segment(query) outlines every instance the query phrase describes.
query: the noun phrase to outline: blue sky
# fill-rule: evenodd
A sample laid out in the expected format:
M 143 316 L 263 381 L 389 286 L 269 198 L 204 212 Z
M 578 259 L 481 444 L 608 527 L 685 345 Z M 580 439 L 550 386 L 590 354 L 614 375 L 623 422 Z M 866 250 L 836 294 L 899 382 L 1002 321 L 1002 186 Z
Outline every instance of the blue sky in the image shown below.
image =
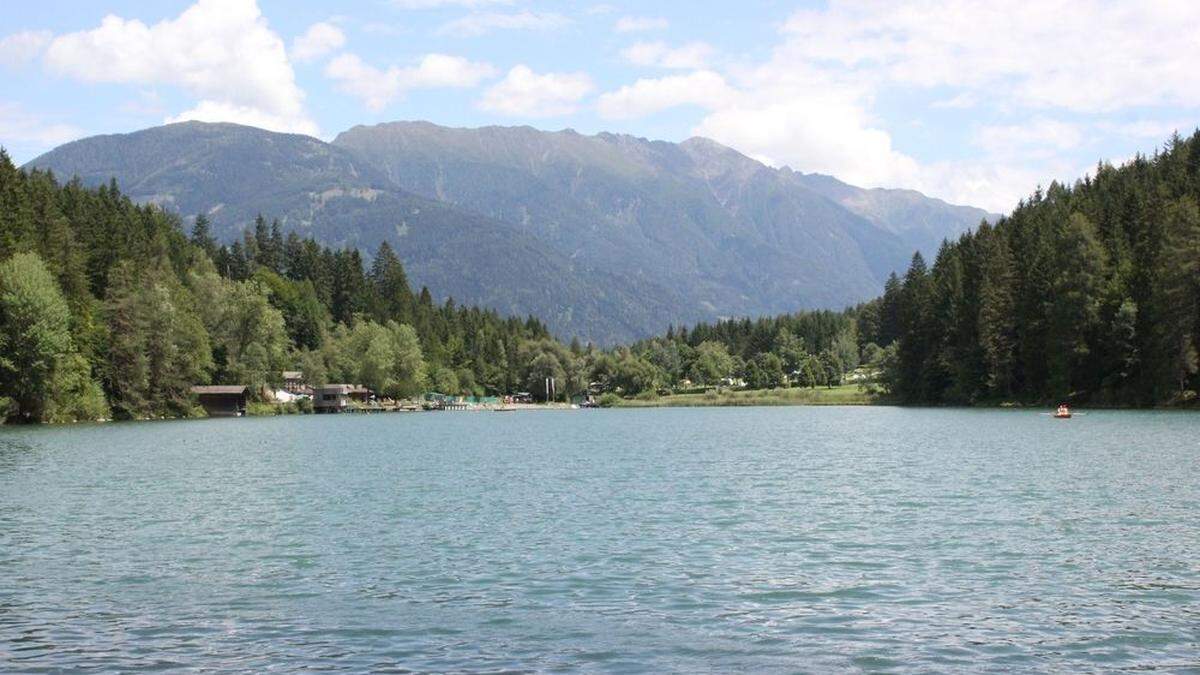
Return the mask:
M 1040 183 L 1075 178 L 1103 159 L 1118 163 L 1138 152 L 1151 152 L 1175 129 L 1188 134 L 1200 121 L 1200 2 L 1100 0 L 1018 0 L 1002 3 L 963 0 L 694 2 L 543 2 L 536 0 L 363 0 L 334 3 L 293 0 L 114 0 L 62 2 L 6 3 L 0 21 L 0 142 L 19 163 L 72 138 L 133 130 L 182 119 L 231 121 L 331 138 L 349 126 L 401 119 L 423 119 L 454 126 L 529 124 L 544 129 L 606 130 L 671 141 L 706 135 L 773 165 L 830 174 L 859 185 L 914 188 L 951 201 L 1005 211 Z

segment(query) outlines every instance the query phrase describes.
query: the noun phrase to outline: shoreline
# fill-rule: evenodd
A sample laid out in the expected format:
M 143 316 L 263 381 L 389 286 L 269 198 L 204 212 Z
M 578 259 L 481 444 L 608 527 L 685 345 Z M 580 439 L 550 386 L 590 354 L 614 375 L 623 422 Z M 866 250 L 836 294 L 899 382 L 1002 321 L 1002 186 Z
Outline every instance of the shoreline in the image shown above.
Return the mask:
M 858 385 L 841 385 L 832 388 L 822 387 L 815 389 L 784 388 L 764 390 L 745 390 L 683 394 L 669 394 L 650 399 L 620 399 L 609 407 L 630 409 L 641 408 L 698 407 L 872 406 L 976 410 L 1021 410 L 1026 411 L 1053 410 L 1058 403 L 1007 401 L 989 401 L 972 404 L 953 403 L 937 404 L 907 404 L 891 396 L 869 393 L 858 389 Z M 1200 412 L 1200 405 L 1165 405 L 1161 404 L 1141 406 L 1122 404 L 1090 403 L 1068 403 L 1073 411 L 1101 410 Z
M 840 385 L 836 387 L 763 389 L 757 390 L 711 390 L 703 393 L 671 394 L 649 398 L 618 399 L 610 408 L 694 407 L 811 406 L 850 406 L 885 405 L 893 401 L 867 392 L 854 385 Z
M 909 405 L 888 397 L 857 392 L 856 396 L 838 395 L 838 390 L 848 386 L 844 385 L 829 393 L 813 395 L 810 389 L 803 390 L 807 395 L 785 394 L 791 390 L 746 390 L 723 393 L 714 398 L 699 394 L 681 394 L 660 396 L 654 399 L 621 399 L 613 405 L 594 407 L 609 410 L 626 409 L 782 407 L 890 407 L 921 409 L 954 409 L 967 411 L 1006 410 L 1027 412 L 1052 409 L 1053 405 L 1033 403 L 1004 402 L 975 404 Z M 234 417 L 185 416 L 135 419 L 103 419 L 60 422 L 15 423 L 0 420 L 0 428 L 28 428 L 195 420 L 285 417 L 314 417 L 372 415 L 395 413 L 456 413 L 566 411 L 590 409 L 563 403 L 527 404 L 487 405 L 458 410 L 371 409 L 345 412 L 334 415 L 284 411 L 267 414 L 250 414 Z M 1074 411 L 1138 411 L 1200 413 L 1200 406 L 1141 406 L 1090 404 L 1071 405 Z

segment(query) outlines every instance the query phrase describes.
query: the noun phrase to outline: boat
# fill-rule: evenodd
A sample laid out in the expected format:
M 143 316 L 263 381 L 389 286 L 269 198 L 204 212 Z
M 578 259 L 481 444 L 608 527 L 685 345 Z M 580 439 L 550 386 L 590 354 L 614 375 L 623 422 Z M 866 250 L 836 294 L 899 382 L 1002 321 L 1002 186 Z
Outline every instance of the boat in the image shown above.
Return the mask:
M 1057 419 L 1069 419 L 1073 416 L 1069 408 L 1066 404 L 1061 404 L 1063 405 L 1058 406 L 1057 410 L 1054 414 L 1053 417 Z

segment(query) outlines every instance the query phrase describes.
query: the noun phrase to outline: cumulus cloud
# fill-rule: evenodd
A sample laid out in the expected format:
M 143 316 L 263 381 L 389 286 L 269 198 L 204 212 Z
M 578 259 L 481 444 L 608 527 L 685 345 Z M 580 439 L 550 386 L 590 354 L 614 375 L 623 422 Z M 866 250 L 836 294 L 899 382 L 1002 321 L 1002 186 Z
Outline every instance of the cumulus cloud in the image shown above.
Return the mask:
M 726 82 L 722 76 L 712 71 L 703 70 L 683 75 L 676 75 L 659 78 L 644 78 L 601 96 L 598 102 L 598 113 L 606 119 L 627 119 L 639 117 L 682 105 L 694 105 L 709 109 L 716 109 L 733 103 L 737 98 L 736 93 Z
M 545 31 L 561 28 L 571 23 L 567 17 L 556 13 L 541 13 L 525 10 L 518 12 L 507 13 L 497 12 L 476 12 L 444 24 L 437 31 L 438 35 L 457 37 L 475 37 L 499 30 L 536 30 Z
M 833 2 L 827 9 L 796 12 L 785 25 L 792 57 L 809 62 L 825 62 L 872 79 L 923 87 L 945 86 L 962 89 L 998 90 L 1031 106 L 1064 108 L 1077 111 L 1105 111 L 1133 106 L 1169 103 L 1200 105 L 1200 71 L 1193 66 L 1200 58 L 1200 44 L 1193 32 L 1180 27 L 1200 25 L 1200 4 L 1192 2 L 1155 2 L 1081 0 L 1069 6 L 1032 0 L 985 4 L 971 0 L 914 0 L 883 4 L 843 0 Z
M 512 116 L 527 117 L 550 117 L 570 114 L 576 111 L 578 102 L 595 89 L 592 79 L 585 73 L 553 73 L 537 74 L 525 65 L 519 65 L 512 68 L 502 80 L 488 89 L 478 103 L 481 109 Z
M 1038 184 L 1075 178 L 1076 153 L 1087 146 L 1090 129 L 1104 126 L 1061 117 L 1092 118 L 1139 107 L 1200 104 L 1200 71 L 1191 66 L 1200 59 L 1200 42 L 1178 26 L 1200 25 L 1200 6 L 1195 3 L 1143 3 L 1131 1 L 1083 0 L 1064 13 L 1062 6 L 1027 0 L 997 5 L 963 0 L 910 0 L 882 5 L 848 0 L 836 0 L 825 8 L 794 13 L 783 27 L 784 40 L 759 76 L 771 72 L 778 81 L 789 71 L 814 69 L 827 79 L 859 88 L 860 94 L 849 99 L 860 114 L 862 133 L 870 128 L 875 93 L 886 87 L 915 92 L 950 92 L 931 106 L 940 109 L 971 108 L 1001 100 L 1000 112 L 1019 121 L 979 127 L 971 140 L 983 153 L 975 159 L 920 163 L 905 184 L 950 199 L 1006 211 Z M 806 147 L 795 147 L 786 161 L 812 167 Z M 869 158 L 864 156 L 856 175 L 870 175 Z M 1162 129 L 1162 124 L 1141 124 L 1128 130 Z
M 1169 126 L 1166 122 L 1130 120 L 1128 111 L 1177 106 L 1200 107 L 1200 41 L 1182 27 L 1200 25 L 1200 3 L 1142 3 L 1131 0 L 1082 0 L 1065 12 L 1061 4 L 1024 0 L 991 5 L 973 0 L 905 0 L 883 4 L 861 0 L 832 0 L 816 9 L 794 12 L 780 29 L 780 41 L 765 60 L 719 69 L 706 64 L 707 83 L 687 81 L 697 74 L 638 81 L 600 96 L 600 114 L 609 118 L 637 117 L 680 105 L 698 105 L 707 110 L 693 130 L 777 165 L 832 174 L 865 186 L 912 187 L 949 200 L 1005 211 L 1040 183 L 1072 178 L 1097 129 L 1147 139 Z M 891 128 L 875 115 L 884 93 L 930 99 L 929 108 L 951 116 L 964 109 L 986 109 L 987 123 L 975 128 L 968 138 L 980 153 L 975 159 L 921 159 L 895 146 Z M 629 46 L 621 55 L 634 65 L 668 67 L 668 57 L 677 57 L 666 44 L 650 42 Z M 919 124 L 922 119 L 888 119 L 889 124 Z M 678 59 L 680 66 L 696 64 L 694 59 Z
M 659 30 L 665 29 L 670 25 L 666 18 L 633 16 L 623 16 L 616 21 L 613 28 L 618 32 L 639 32 Z
M 714 48 L 703 42 L 692 42 L 673 48 L 660 41 L 654 42 L 638 42 L 622 50 L 621 55 L 628 62 L 636 66 L 691 70 L 705 68 Z
M 194 109 L 185 114 L 225 111 L 269 122 L 271 129 L 315 134 L 318 129 L 303 109 L 304 94 L 298 86 L 281 37 L 272 31 L 253 0 L 198 0 L 178 17 L 150 25 L 108 14 L 97 28 L 56 36 L 45 50 L 44 63 L 51 72 L 83 81 L 148 85 L 165 84 L 180 87 L 201 99 Z
M 52 38 L 52 33 L 48 31 L 23 31 L 0 38 L 0 64 L 13 68 L 17 68 L 28 64 L 37 58 Z
M 342 47 L 345 43 L 345 36 L 342 30 L 333 24 L 326 22 L 319 22 L 312 25 L 302 34 L 293 39 L 291 50 L 292 57 L 298 61 L 305 62 L 314 60 Z
M 315 126 L 304 125 L 297 127 L 294 120 L 269 113 L 258 107 L 239 105 L 227 102 L 204 100 L 192 108 L 165 118 L 163 123 L 172 123 L 188 121 L 215 122 L 227 122 L 286 132 L 316 135 Z
M 914 160 L 895 149 L 887 132 L 872 125 L 863 112 L 854 102 L 836 94 L 823 95 L 813 92 L 808 96 L 785 99 L 779 101 L 757 100 L 751 96 L 712 112 L 695 129 L 696 133 L 738 148 L 769 164 L 777 166 L 792 164 L 802 156 L 806 170 L 831 174 L 857 185 L 911 185 L 918 180 L 918 166 Z
M 482 80 L 495 74 L 495 70 L 490 64 L 470 61 L 464 58 L 442 54 L 428 54 L 413 66 L 391 66 L 384 70 L 368 65 L 355 54 L 342 54 L 330 62 L 325 69 L 326 76 L 336 81 L 340 89 L 361 99 L 367 107 L 373 110 L 380 110 L 410 90 L 425 88 L 464 88 L 477 86 Z

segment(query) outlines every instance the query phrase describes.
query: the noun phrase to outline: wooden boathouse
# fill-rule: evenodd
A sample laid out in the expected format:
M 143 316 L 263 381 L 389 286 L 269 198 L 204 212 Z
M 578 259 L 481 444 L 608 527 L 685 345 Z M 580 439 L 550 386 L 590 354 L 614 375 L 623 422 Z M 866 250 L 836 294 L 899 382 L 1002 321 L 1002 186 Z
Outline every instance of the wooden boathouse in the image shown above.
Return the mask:
M 245 415 L 247 401 L 250 393 L 249 387 L 245 385 L 198 385 L 191 388 L 191 392 L 196 396 L 199 403 L 210 417 L 233 417 Z

